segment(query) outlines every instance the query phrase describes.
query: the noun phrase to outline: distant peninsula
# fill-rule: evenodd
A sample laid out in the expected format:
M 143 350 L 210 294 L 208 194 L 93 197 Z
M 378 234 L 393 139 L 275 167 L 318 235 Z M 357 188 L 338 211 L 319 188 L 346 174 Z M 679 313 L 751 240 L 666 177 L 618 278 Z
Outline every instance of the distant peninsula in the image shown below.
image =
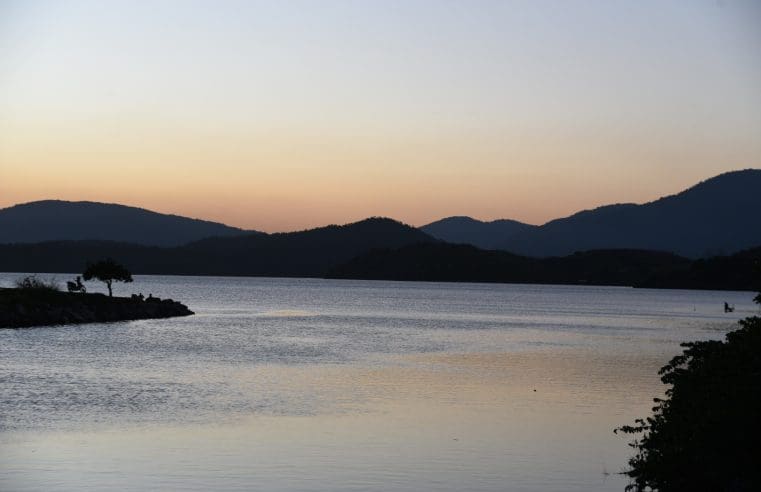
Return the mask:
M 111 297 L 98 293 L 70 293 L 44 289 L 0 288 L 0 328 L 20 328 L 40 326 L 120 321 L 188 316 L 194 314 L 188 307 L 176 301 L 151 297 L 145 299 L 135 296 L 130 298 L 122 297 Z
M 412 281 L 515 283 L 624 286 L 642 288 L 661 288 L 727 290 L 757 290 L 759 286 L 758 268 L 761 263 L 761 246 L 731 255 L 693 260 L 666 252 L 635 250 L 601 250 L 581 252 L 562 257 L 534 258 L 516 255 L 502 251 L 486 251 L 467 245 L 454 245 L 446 243 L 427 243 L 410 245 L 395 249 L 376 249 L 332 269 L 326 276 L 330 278 L 345 279 Z

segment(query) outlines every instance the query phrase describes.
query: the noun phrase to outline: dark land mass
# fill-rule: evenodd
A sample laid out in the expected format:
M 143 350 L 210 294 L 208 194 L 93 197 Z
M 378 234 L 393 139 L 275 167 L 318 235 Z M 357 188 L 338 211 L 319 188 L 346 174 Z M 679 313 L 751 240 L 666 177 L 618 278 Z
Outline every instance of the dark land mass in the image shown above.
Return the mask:
M 389 219 L 373 218 L 342 226 L 333 225 L 299 232 L 272 234 L 256 234 L 223 238 L 209 238 L 179 247 L 164 248 L 105 241 L 62 241 L 27 244 L 0 245 L 0 271 L 62 273 L 83 271 L 88 260 L 111 257 L 123 264 L 134 274 L 217 275 L 230 276 L 287 276 L 320 277 L 333 267 L 375 248 L 396 248 L 409 244 L 436 241 L 417 229 Z
M 372 218 L 341 226 L 335 225 L 297 232 L 250 236 L 235 238 L 216 238 L 199 241 L 182 248 L 183 253 L 192 258 L 204 258 L 202 274 L 227 275 L 322 276 L 333 266 L 343 263 L 374 248 L 396 248 L 409 244 L 435 241 L 431 237 L 415 228 L 388 218 Z M 193 271 L 199 267 L 193 262 L 185 265 Z
M 143 300 L 136 298 L 111 297 L 101 294 L 68 293 L 45 289 L 12 289 L 0 288 L 0 328 L 20 328 L 24 327 L 118 321 L 161 318 L 192 315 L 194 313 L 181 303 L 168 299 L 151 298 Z
M 701 490 L 743 492 L 761 490 L 761 453 L 757 450 L 761 437 L 761 428 L 758 424 L 761 412 L 761 319 L 755 315 L 740 321 L 738 329 L 727 334 L 725 341 L 712 340 L 683 343 L 684 351 L 675 357 L 659 371 L 662 382 L 668 386 L 663 397 L 653 399 L 652 415 L 615 430 L 636 437 L 630 445 L 636 451 L 629 461 L 629 469 L 623 472 L 632 479 L 626 491 L 690 491 Z M 754 301 L 761 304 L 761 294 Z
M 578 251 L 618 249 L 666 251 L 688 258 L 710 257 L 735 253 L 761 244 L 761 215 L 753 212 L 761 209 L 761 169 L 747 169 L 723 174 L 704 181 L 680 193 L 645 204 L 615 204 L 581 212 L 537 226 L 506 219 L 484 222 L 467 217 L 449 217 L 421 227 L 427 241 L 436 239 L 455 244 L 470 244 L 483 249 L 495 249 L 533 257 L 566 256 Z M 218 223 L 158 213 L 143 209 L 115 204 L 47 200 L 17 205 L 0 210 L 0 244 L 75 241 L 101 241 L 167 248 L 191 247 L 176 253 L 191 258 L 190 250 L 208 249 L 216 244 L 234 249 L 256 248 L 264 250 L 282 245 L 289 250 L 300 240 L 311 241 L 318 231 L 329 232 L 334 226 L 292 233 L 270 234 L 243 230 Z M 349 238 L 350 246 L 335 245 L 328 240 L 338 259 L 362 241 Z M 324 262 L 323 258 L 300 260 L 311 264 L 310 271 L 316 271 Z M 401 246 L 392 236 L 387 244 L 375 243 L 373 247 Z M 176 273 L 183 273 L 186 269 L 178 259 L 173 268 Z M 250 264 L 253 260 L 246 258 L 247 269 L 261 270 L 263 266 Z M 286 265 L 274 265 L 272 271 L 288 270 Z M 242 239 L 238 242 L 215 241 L 219 238 Z M 220 263 L 209 264 L 209 269 L 220 270 Z M 294 271 L 303 271 L 305 264 L 293 266 Z M 279 261 L 279 254 L 271 253 L 269 259 Z M 328 251 L 318 256 L 328 257 Z
M 396 249 L 373 250 L 333 269 L 326 275 L 331 278 L 418 281 L 446 281 L 607 285 L 640 287 L 733 290 L 758 290 L 760 279 L 756 269 L 761 262 L 761 248 L 755 248 L 729 256 L 692 260 L 666 252 L 633 250 L 602 250 L 582 252 L 562 257 L 534 258 L 515 255 L 504 251 L 484 251 L 469 245 L 454 245 L 445 243 L 414 244 Z
M 510 220 L 482 222 L 466 217 L 449 217 L 420 228 L 434 237 L 451 243 L 470 244 L 485 249 L 499 249 L 526 256 L 539 257 L 566 256 L 578 251 L 617 249 L 666 251 L 690 258 L 710 257 L 735 253 L 761 244 L 761 215 L 755 212 L 761 209 L 761 170 L 750 169 L 722 174 L 702 182 L 680 193 L 643 204 L 614 204 L 580 212 L 565 218 L 556 219 L 540 226 L 533 226 Z
M 235 236 L 254 233 L 214 222 L 158 213 L 140 208 L 121 205 L 90 202 L 74 202 L 55 200 L 48 200 L 22 204 L 0 210 L 0 243 L 31 243 L 60 240 L 104 240 L 165 247 L 177 246 L 212 236 Z
M 448 217 L 421 227 L 420 229 L 435 238 L 447 242 L 455 244 L 470 244 L 482 249 L 499 249 L 510 239 L 519 233 L 523 233 L 537 227 L 532 225 L 508 219 L 504 219 L 487 222 L 464 216 L 460 217 Z
M 761 244 L 761 204 L 761 170 L 751 169 L 726 173 L 704 181 L 683 192 L 644 204 L 617 204 L 581 212 L 566 218 L 556 220 L 515 235 L 502 244 L 500 248 L 517 254 L 540 257 L 569 255 L 577 251 L 604 249 L 636 249 L 666 251 L 690 258 L 708 257 L 735 253 Z
M 82 272 L 90 260 L 112 257 L 136 274 L 309 277 L 434 281 L 582 284 L 675 288 L 756 290 L 754 267 L 761 257 L 761 247 L 726 256 L 694 260 L 666 252 L 624 249 L 587 251 L 560 257 L 534 258 L 496 250 L 484 250 L 468 245 L 455 245 L 439 241 L 417 229 L 390 219 L 373 218 L 342 226 L 330 226 L 292 233 L 258 234 L 221 238 L 208 238 L 182 246 L 169 248 L 103 241 L 64 241 L 27 244 L 0 245 L 0 271 L 61 273 Z

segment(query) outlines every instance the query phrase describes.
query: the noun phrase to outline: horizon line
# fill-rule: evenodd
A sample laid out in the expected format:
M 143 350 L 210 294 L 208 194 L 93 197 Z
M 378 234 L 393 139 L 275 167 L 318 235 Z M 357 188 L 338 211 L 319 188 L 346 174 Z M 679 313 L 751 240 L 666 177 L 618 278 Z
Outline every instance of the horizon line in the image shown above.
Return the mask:
M 419 225 L 399 219 L 390 215 L 370 215 L 342 222 L 332 222 L 298 229 L 267 231 L 257 228 L 247 228 L 221 221 L 181 214 L 173 212 L 166 212 L 129 203 L 121 202 L 106 202 L 87 199 L 79 200 L 69 200 L 61 198 L 46 198 L 16 203 L 0 208 L 0 211 L 20 206 L 43 202 L 87 203 L 118 206 L 132 208 L 163 215 L 214 223 L 241 230 L 245 232 L 260 232 L 271 234 L 299 232 L 326 227 L 348 225 L 374 218 L 390 219 L 418 229 L 442 220 L 454 218 L 465 218 L 484 223 L 490 223 L 504 220 L 508 220 L 536 227 L 540 227 L 554 221 L 571 217 L 580 213 L 591 211 L 610 206 L 623 205 L 645 205 L 651 203 L 686 192 L 706 182 L 725 175 L 753 171 L 761 171 L 761 168 L 755 168 L 749 167 L 723 172 L 704 179 L 681 190 L 642 202 L 618 202 L 601 204 L 594 207 L 577 210 L 568 214 L 550 219 L 540 224 L 528 222 L 504 216 L 493 219 L 482 219 L 469 215 L 450 215 L 427 221 Z

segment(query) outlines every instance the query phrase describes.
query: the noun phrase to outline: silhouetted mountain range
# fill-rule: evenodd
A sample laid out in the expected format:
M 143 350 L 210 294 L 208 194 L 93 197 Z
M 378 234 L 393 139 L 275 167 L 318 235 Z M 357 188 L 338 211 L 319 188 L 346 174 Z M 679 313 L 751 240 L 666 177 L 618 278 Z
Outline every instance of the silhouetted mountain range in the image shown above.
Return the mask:
M 172 215 L 162 214 L 139 208 L 121 205 L 90 202 L 74 202 L 55 200 L 46 200 L 17 205 L 0 210 L 0 243 L 31 243 L 60 240 L 98 240 L 119 241 L 145 245 L 162 246 L 177 246 L 211 236 L 231 236 L 251 233 L 256 231 L 245 231 L 219 223 Z
M 643 204 L 616 204 L 585 211 L 535 227 L 528 226 L 511 234 L 503 240 L 504 234 L 500 228 L 487 229 L 459 218 L 445 219 L 422 228 L 434 236 L 448 241 L 470 244 L 485 248 L 500 249 L 523 255 L 541 257 L 568 255 L 578 251 L 602 249 L 635 249 L 668 251 L 691 258 L 728 254 L 761 245 L 761 174 L 761 170 L 750 169 L 726 173 L 704 181 L 680 193 Z
M 334 225 L 300 232 L 269 234 L 260 233 L 231 237 L 208 238 L 178 247 L 164 248 L 109 241 L 58 241 L 29 244 L 0 244 L 0 271 L 39 272 L 82 272 L 88 261 L 111 256 L 137 274 L 168 274 L 278 276 L 322 276 L 331 268 L 375 248 L 396 248 L 409 244 L 434 241 L 434 239 L 417 229 L 387 218 L 372 218 L 342 226 Z
M 31 272 L 83 272 L 87 262 L 111 256 L 137 274 L 160 274 L 333 277 L 378 279 L 608 284 L 664 287 L 751 288 L 754 262 L 759 261 L 761 236 L 761 170 L 747 170 L 719 175 L 683 192 L 642 205 L 626 204 L 603 207 L 537 226 L 510 221 L 480 222 L 464 217 L 445 219 L 422 228 L 451 242 L 475 242 L 483 248 L 445 243 L 424 231 L 387 218 L 373 218 L 342 226 L 333 225 L 299 232 L 268 234 L 237 229 L 221 224 L 156 213 L 137 208 L 95 203 L 48 201 L 15 206 L 0 211 L 0 241 L 13 244 L 0 244 L 0 271 Z M 503 247 L 524 253 L 520 255 L 493 248 L 504 240 Z M 748 250 L 729 257 L 715 254 Z M 703 260 L 687 259 L 710 255 L 720 257 Z M 65 238 L 69 240 L 41 241 L 41 238 Z
M 745 170 L 718 175 L 680 193 L 643 204 L 615 204 L 584 211 L 537 226 L 506 219 L 484 222 L 467 217 L 449 217 L 421 227 L 426 234 L 446 242 L 473 245 L 483 249 L 499 249 L 523 255 L 536 257 L 563 256 L 579 251 L 603 249 L 633 249 L 666 251 L 692 258 L 727 254 L 761 245 L 761 214 L 753 213 L 761 209 L 761 170 Z M 262 247 L 249 236 L 258 233 L 207 221 L 157 213 L 143 209 L 113 204 L 48 200 L 18 205 L 0 210 L 0 243 L 32 243 L 48 241 L 79 240 L 113 241 L 152 246 L 174 247 L 211 237 L 246 237 L 246 247 Z M 267 244 L 274 244 L 281 235 L 261 235 L 270 237 Z
M 319 277 L 394 280 L 553 283 L 751 290 L 759 288 L 761 247 L 726 257 L 692 260 L 666 252 L 627 250 L 603 250 L 582 252 L 563 257 L 533 258 L 496 250 L 482 250 L 470 245 L 454 245 L 436 240 L 417 229 L 389 219 L 374 218 L 343 226 L 332 226 L 292 233 L 264 234 L 211 238 L 176 247 L 166 248 L 108 241 L 66 241 L 0 245 L 0 271 L 68 273 L 83 271 L 88 261 L 112 256 L 136 274 L 161 274 Z
M 527 224 L 512 220 L 505 219 L 486 222 L 463 216 L 445 218 L 421 227 L 420 229 L 437 239 L 456 244 L 470 244 L 483 249 L 499 249 L 517 234 L 522 233 L 537 227 L 537 226 Z

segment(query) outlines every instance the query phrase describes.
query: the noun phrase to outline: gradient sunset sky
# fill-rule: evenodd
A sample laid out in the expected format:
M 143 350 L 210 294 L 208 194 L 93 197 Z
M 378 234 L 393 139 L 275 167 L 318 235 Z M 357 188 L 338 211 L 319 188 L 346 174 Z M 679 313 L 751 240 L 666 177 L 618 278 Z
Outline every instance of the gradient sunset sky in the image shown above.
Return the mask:
M 267 231 L 290 230 L 383 215 L 419 225 L 450 215 L 469 215 L 482 219 L 511 218 L 536 224 L 583 209 L 614 202 L 643 202 L 676 192 L 722 171 L 761 166 L 761 1 L 604 1 L 226 1 L 0 1 L 0 207 L 47 198 L 116 202 Z

